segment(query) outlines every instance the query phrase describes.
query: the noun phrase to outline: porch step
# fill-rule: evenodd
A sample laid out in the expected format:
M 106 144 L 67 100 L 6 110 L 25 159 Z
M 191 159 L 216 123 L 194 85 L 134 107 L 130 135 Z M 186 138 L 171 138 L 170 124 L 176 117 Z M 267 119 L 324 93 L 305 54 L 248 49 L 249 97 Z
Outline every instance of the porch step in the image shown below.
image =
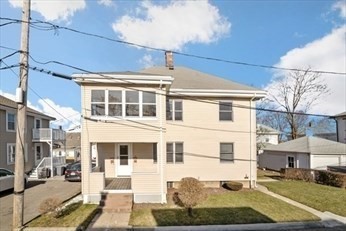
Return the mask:
M 99 205 L 103 212 L 114 212 L 118 213 L 125 212 L 130 212 L 132 211 L 133 201 L 133 194 L 129 193 L 102 193 L 101 196 L 101 200 Z

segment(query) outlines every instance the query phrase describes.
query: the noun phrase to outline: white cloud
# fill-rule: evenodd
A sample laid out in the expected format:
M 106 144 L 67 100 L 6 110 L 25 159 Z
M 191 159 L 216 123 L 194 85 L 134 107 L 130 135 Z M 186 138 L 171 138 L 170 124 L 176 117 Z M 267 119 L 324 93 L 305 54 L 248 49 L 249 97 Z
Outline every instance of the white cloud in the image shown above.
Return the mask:
M 275 66 L 290 68 L 299 68 L 303 69 L 310 67 L 314 70 L 319 70 L 346 73 L 346 46 L 345 42 L 346 36 L 346 24 L 340 27 L 333 30 L 327 35 L 321 38 L 311 42 L 300 48 L 296 48 L 291 50 L 281 57 L 279 63 Z M 321 74 L 321 80 L 325 82 L 330 90 L 330 94 L 320 98 L 312 108 L 310 112 L 317 113 L 334 114 L 346 111 L 346 75 L 341 75 Z M 271 83 L 266 88 L 269 92 L 275 86 L 280 79 L 274 78 L 278 75 L 288 73 L 279 71 L 275 73 Z
M 80 126 L 80 113 L 72 108 L 70 107 L 61 106 L 57 104 L 53 101 L 49 99 L 39 99 L 37 103 L 35 104 L 29 101 L 27 103 L 28 107 L 45 114 L 53 117 L 57 119 L 53 123 L 54 127 L 62 126 L 64 128 L 63 129 L 67 130 Z M 14 101 L 15 99 L 15 95 L 10 93 L 2 92 L 4 91 L 0 90 L 0 95 L 1 95 Z
M 47 21 L 69 21 L 69 20 L 75 13 L 75 12 L 79 10 L 83 10 L 86 6 L 86 4 L 85 0 L 50 0 L 32 0 L 31 3 L 31 10 L 36 11 L 42 15 Z M 14 7 L 22 7 L 22 0 L 9 0 L 10 4 Z
M 340 0 L 342 1 L 339 1 L 333 4 L 332 9 L 335 10 L 339 10 L 340 12 L 340 17 L 345 18 L 346 18 L 346 1 L 344 0 Z
M 139 62 L 144 68 L 148 68 L 154 66 L 154 62 L 152 56 L 148 54 L 144 55 L 139 61 Z
M 99 5 L 103 5 L 108 7 L 115 6 L 115 3 L 111 0 L 99 0 L 97 1 Z
M 156 5 L 149 1 L 143 1 L 137 9 L 135 15 L 124 15 L 112 25 L 114 31 L 119 34 L 120 38 L 126 41 L 152 47 L 170 50 L 181 50 L 183 46 L 189 43 L 199 43 L 208 44 L 217 40 L 229 33 L 231 25 L 226 18 L 221 15 L 218 9 L 207 1 L 172 1 L 167 5 Z

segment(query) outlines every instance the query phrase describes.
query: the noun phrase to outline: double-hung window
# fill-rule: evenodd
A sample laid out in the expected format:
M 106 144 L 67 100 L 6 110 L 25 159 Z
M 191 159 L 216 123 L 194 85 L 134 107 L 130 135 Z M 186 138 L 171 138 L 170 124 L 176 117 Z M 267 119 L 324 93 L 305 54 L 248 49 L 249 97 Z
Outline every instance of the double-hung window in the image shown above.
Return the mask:
M 233 113 L 232 106 L 232 102 L 228 101 L 220 101 L 219 104 L 219 120 L 222 121 L 232 121 L 233 119 Z
M 166 102 L 166 119 L 169 120 L 182 120 L 183 118 L 183 105 L 182 100 L 172 99 L 168 99 Z
M 143 117 L 155 117 L 156 115 L 156 94 L 153 92 L 143 92 L 143 98 L 142 111 Z
M 14 143 L 8 143 L 7 146 L 7 163 L 10 164 L 14 164 L 15 160 L 15 157 L 16 147 Z
M 108 115 L 111 116 L 122 116 L 122 91 L 109 90 L 108 93 Z
M 234 162 L 234 147 L 233 143 L 220 143 L 220 162 Z
M 16 115 L 13 113 L 11 113 L 7 112 L 7 131 L 15 131 L 16 127 Z
M 34 125 L 36 129 L 38 129 L 42 127 L 41 123 L 42 125 L 41 119 L 37 118 L 35 118 L 35 124 Z
M 183 163 L 184 159 L 183 143 L 181 142 L 168 142 L 166 145 L 166 162 L 169 163 Z
M 101 116 L 106 115 L 106 108 L 105 91 L 103 90 L 92 90 L 91 93 L 91 113 L 92 115 Z
M 124 92 L 126 93 L 126 116 L 139 116 L 140 103 L 139 102 L 139 92 L 137 91 L 128 91 Z

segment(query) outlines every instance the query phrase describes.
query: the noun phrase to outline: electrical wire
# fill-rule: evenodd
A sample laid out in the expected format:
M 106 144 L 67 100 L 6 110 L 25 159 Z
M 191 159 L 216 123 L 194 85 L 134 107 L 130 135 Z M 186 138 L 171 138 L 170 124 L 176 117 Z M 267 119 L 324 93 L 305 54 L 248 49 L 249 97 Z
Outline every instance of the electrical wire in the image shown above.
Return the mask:
M 52 109 L 63 118 L 71 123 L 76 126 L 80 126 L 67 118 L 52 106 L 42 97 L 33 89 L 29 86 L 27 87 L 38 97 L 42 100 L 43 100 L 44 103 Z M 18 78 L 19 78 L 18 74 L 16 73 L 11 69 L 10 69 L 14 75 Z M 2 63 L 4 63 L 8 68 L 9 66 L 5 63 L 2 59 Z
M 268 65 L 237 61 L 218 58 L 186 53 L 175 51 L 170 51 L 174 54 L 194 58 L 202 59 L 212 61 L 227 63 L 236 65 L 240 65 L 254 67 L 262 68 L 279 70 L 288 71 L 306 71 L 312 73 L 321 74 L 344 75 L 346 76 L 345 72 L 328 71 L 320 70 L 305 70 L 297 68 L 291 68 L 274 66 Z M 96 34 L 75 29 L 69 27 L 56 25 L 50 22 L 34 19 L 31 21 L 28 23 L 35 26 L 37 30 L 38 27 L 37 24 L 40 23 L 51 26 L 49 27 L 43 27 L 39 29 L 59 31 L 57 30 L 62 29 L 76 33 L 109 41 L 137 47 L 145 49 L 163 52 L 168 51 L 165 49 L 152 47 L 132 42 L 129 42 L 122 40 L 110 38 L 102 35 Z M 0 19 L 5 20 L 13 20 L 17 22 L 23 22 L 27 23 L 28 22 L 16 19 L 6 18 L 0 17 Z

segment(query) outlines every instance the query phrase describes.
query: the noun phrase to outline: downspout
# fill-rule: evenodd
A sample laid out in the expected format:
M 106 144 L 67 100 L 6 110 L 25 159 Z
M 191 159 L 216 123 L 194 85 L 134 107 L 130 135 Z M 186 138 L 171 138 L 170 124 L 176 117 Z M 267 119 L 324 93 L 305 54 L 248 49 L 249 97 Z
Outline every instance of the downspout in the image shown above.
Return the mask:
M 253 178 L 252 173 L 253 175 L 252 168 L 252 109 L 253 111 L 252 106 L 252 102 L 256 97 L 256 92 L 255 94 L 250 100 L 250 184 L 250 188 L 253 188 L 252 184 Z M 254 187 L 256 186 L 255 184 Z
M 54 177 L 54 173 L 53 158 L 53 139 L 54 141 L 53 136 L 53 130 L 51 127 L 51 135 L 50 133 L 51 137 L 50 147 L 51 159 L 51 177 Z
M 160 95 L 159 99 L 160 109 L 160 146 L 160 182 L 161 188 L 160 186 L 161 192 L 161 202 L 162 204 L 165 203 L 164 197 L 163 196 L 164 192 L 163 183 L 164 182 L 163 175 L 163 122 L 162 107 L 162 80 L 160 80 Z

